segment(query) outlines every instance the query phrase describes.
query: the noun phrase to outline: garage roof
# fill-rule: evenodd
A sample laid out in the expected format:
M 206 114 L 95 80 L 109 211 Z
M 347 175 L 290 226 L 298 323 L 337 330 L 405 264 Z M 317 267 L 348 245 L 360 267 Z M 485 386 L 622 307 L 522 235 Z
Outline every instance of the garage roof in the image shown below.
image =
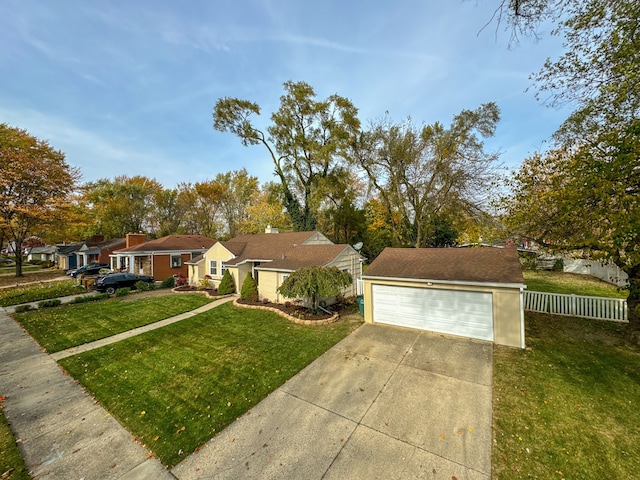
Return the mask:
M 524 284 L 521 265 L 519 261 L 517 250 L 513 248 L 502 248 L 483 247 L 479 248 L 386 248 L 372 263 L 365 272 L 365 277 L 381 277 L 456 282 Z

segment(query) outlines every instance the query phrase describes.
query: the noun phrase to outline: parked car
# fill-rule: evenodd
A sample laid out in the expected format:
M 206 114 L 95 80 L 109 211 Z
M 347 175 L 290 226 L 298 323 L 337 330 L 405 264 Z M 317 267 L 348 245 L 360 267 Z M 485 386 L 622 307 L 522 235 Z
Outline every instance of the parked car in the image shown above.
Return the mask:
M 92 263 L 85 265 L 76 269 L 67 270 L 66 275 L 76 278 L 78 276 L 83 274 L 88 275 L 92 275 L 100 273 L 100 271 L 106 269 L 110 269 L 110 265 L 107 263 Z
M 94 283 L 96 290 L 100 292 L 106 292 L 112 295 L 117 289 L 127 287 L 134 289 L 136 288 L 136 283 L 140 281 L 148 283 L 154 283 L 154 278 L 150 276 L 140 275 L 132 273 L 112 273 L 98 277 Z

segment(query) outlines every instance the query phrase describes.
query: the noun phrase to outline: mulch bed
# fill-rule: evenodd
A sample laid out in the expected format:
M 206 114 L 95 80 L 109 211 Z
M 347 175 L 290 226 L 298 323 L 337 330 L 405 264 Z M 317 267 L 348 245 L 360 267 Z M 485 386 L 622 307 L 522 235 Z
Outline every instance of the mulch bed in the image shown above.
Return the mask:
M 331 318 L 336 311 L 339 312 L 351 304 L 346 302 L 339 304 L 335 304 L 330 307 L 332 312 L 329 314 L 322 312 L 313 315 L 306 307 L 290 303 L 286 304 L 267 302 L 238 299 L 236 303 L 240 304 L 258 306 L 263 306 L 277 309 L 291 316 L 306 320 L 325 320 Z

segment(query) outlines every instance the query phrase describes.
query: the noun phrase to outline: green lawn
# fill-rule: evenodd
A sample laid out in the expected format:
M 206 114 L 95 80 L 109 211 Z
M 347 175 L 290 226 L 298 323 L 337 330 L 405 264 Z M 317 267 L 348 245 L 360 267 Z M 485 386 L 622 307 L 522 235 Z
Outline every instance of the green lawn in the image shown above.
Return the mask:
M 499 346 L 494 349 L 494 423 L 493 478 L 502 479 L 538 478 L 543 479 L 636 479 L 640 470 L 640 425 L 638 414 L 640 403 L 640 351 L 622 345 L 623 325 L 617 323 L 530 313 L 525 313 L 528 349 L 523 351 Z
M 61 297 L 71 295 L 88 293 L 83 287 L 77 285 L 77 281 L 72 280 L 49 282 L 42 285 L 31 285 L 16 287 L 12 287 L 0 289 L 0 306 L 3 307 L 16 305 Z
M 5 480 L 28 480 L 31 478 L 24 464 L 24 462 L 19 451 L 12 433 L 6 420 L 0 398 L 0 479 Z
M 135 295 L 110 299 L 97 302 L 64 305 L 54 308 L 13 314 L 14 318 L 34 337 L 47 352 L 52 353 L 106 337 L 195 309 L 211 301 L 203 295 L 181 295 L 168 293 L 168 295 L 144 297 L 136 300 Z
M 628 290 L 620 290 L 616 287 L 594 277 L 587 275 L 548 271 L 540 271 L 524 270 L 523 273 L 527 290 L 556 293 L 618 298 L 626 298 L 628 294 Z
M 353 330 L 361 322 L 344 320 L 325 327 L 305 327 L 294 324 L 269 311 L 241 309 L 228 303 L 207 312 L 157 330 L 102 348 L 62 360 L 60 364 L 85 386 L 107 409 L 168 466 L 173 466 L 215 435 Z

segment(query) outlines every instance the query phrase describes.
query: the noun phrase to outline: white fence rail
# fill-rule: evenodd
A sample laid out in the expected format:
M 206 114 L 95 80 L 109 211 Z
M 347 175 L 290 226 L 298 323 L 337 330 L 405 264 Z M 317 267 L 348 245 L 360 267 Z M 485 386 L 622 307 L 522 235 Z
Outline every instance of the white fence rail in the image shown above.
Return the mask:
M 524 290 L 524 309 L 530 311 L 560 315 L 564 315 L 595 319 L 607 320 L 624 322 L 628 322 L 626 300 L 623 299 L 600 297 L 559 294 Z

